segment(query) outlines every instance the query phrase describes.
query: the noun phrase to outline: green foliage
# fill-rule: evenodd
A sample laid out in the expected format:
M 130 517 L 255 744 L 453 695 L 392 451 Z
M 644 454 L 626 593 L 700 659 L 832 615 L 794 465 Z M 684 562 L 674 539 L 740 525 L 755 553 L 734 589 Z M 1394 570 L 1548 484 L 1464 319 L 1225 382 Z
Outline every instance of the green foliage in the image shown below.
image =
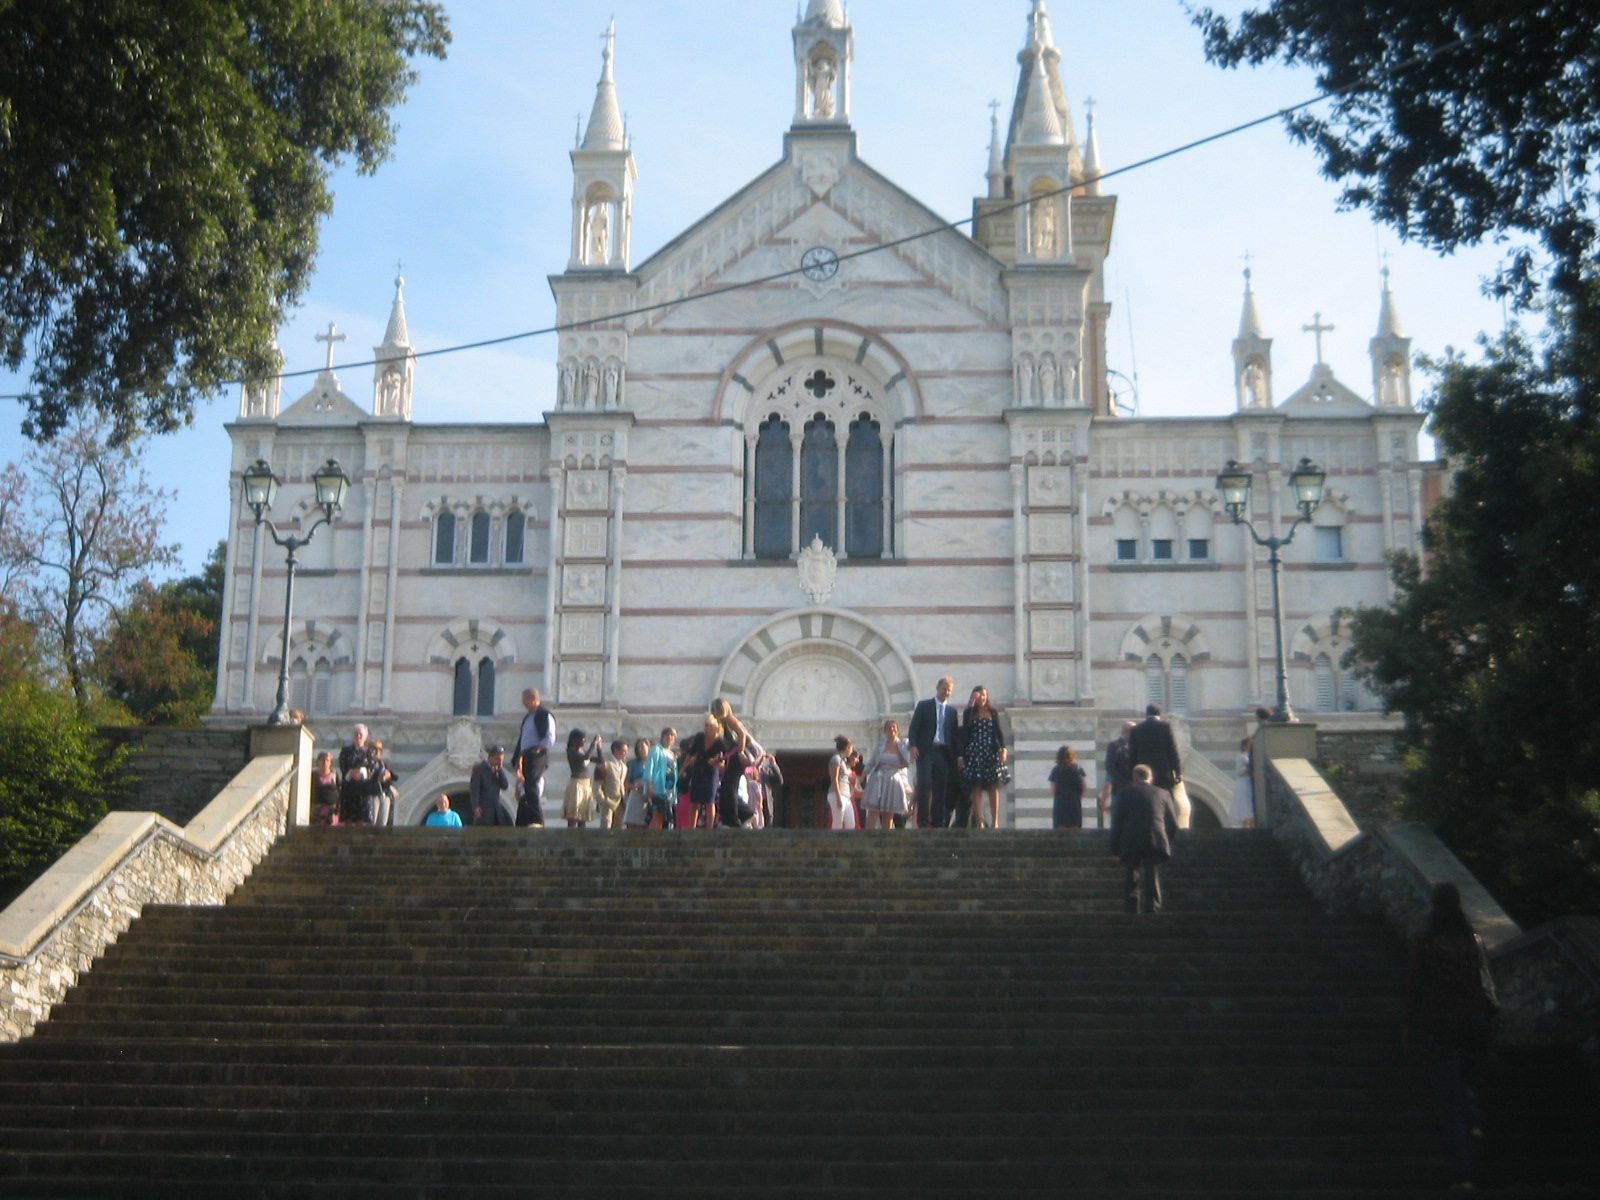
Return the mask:
M 1517 334 L 1485 345 L 1485 360 L 1473 365 L 1458 356 L 1441 365 L 1433 411 L 1434 431 L 1453 471 L 1450 494 L 1434 509 L 1427 532 L 1427 570 L 1408 557 L 1394 563 L 1397 597 L 1392 609 L 1364 609 L 1353 617 L 1354 661 L 1371 685 L 1407 718 L 1407 792 L 1411 815 L 1430 823 L 1520 920 L 1534 921 L 1570 912 L 1600 912 L 1600 707 L 1594 700 L 1600 673 L 1600 326 L 1600 292 L 1589 290 L 1551 313 L 1551 331 L 1537 344 Z
M 196 400 L 233 378 L 278 370 L 272 334 L 310 279 L 320 219 L 330 210 L 329 171 L 347 157 L 368 173 L 387 156 L 394 134 L 390 114 L 416 76 L 409 62 L 419 55 L 442 57 L 449 38 L 444 13 L 432 0 L 52 0 L 0 4 L 0 361 L 15 371 L 28 363 L 34 390 L 26 430 L 35 437 L 51 437 L 75 411 L 94 409 L 113 419 L 118 440 L 141 428 L 166 432 L 189 421 Z
M 1272 0 L 1262 9 L 1247 9 L 1231 22 L 1208 8 L 1196 13 L 1210 60 L 1228 67 L 1276 60 L 1313 66 L 1321 87 L 1343 91 L 1324 109 L 1298 114 L 1288 122 L 1294 136 L 1315 146 L 1328 177 L 1345 183 L 1344 199 L 1418 241 L 1444 251 L 1521 231 L 1539 240 L 1551 260 L 1550 282 L 1562 293 L 1579 289 L 1597 241 L 1596 203 L 1600 161 L 1600 9 L 1590 0 L 1295 0 Z M 1530 249 L 1515 252 L 1503 284 L 1527 301 L 1538 290 L 1537 265 Z
M 0 687 L 0 894 L 20 889 L 93 828 L 106 812 L 106 797 L 124 757 L 121 752 L 108 752 L 89 724 L 79 717 L 73 698 L 50 690 L 30 678 L 17 678 Z
M 214 694 L 226 545 L 225 541 L 214 549 L 201 574 L 163 583 L 159 588 L 143 583 L 128 604 L 114 614 L 107 634 L 98 647 L 94 663 L 109 698 L 121 704 L 136 723 L 156 725 L 195 724 L 209 710 Z

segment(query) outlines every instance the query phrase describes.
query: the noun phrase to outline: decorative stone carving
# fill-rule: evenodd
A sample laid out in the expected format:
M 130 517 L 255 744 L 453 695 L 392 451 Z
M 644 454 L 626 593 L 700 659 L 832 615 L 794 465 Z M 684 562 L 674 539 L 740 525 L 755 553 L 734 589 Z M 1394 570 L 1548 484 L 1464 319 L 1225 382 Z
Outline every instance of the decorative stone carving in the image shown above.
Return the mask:
M 446 733 L 446 757 L 451 766 L 459 771 L 467 771 L 483 757 L 482 731 L 471 717 L 462 717 L 451 721 Z
M 1071 468 L 1065 467 L 1046 467 L 1036 466 L 1029 469 L 1029 503 L 1031 507 L 1048 508 L 1058 508 L 1071 507 L 1073 503 L 1072 480 Z
M 601 566 L 568 566 L 564 574 L 563 598 L 565 603 L 573 605 L 598 605 L 603 602 L 605 577 L 605 569 Z
M 824 605 L 833 595 L 837 577 L 837 557 L 832 549 L 824 545 L 819 538 L 814 536 L 812 543 L 800 552 L 797 563 L 799 588 L 811 605 Z
M 1071 567 L 1063 563 L 1033 563 L 1030 568 L 1031 584 L 1030 591 L 1031 599 L 1036 603 L 1070 603 L 1073 598 L 1073 576 Z
M 598 704 L 601 699 L 601 671 L 598 664 L 588 663 L 563 663 L 561 670 L 561 703 L 577 705 Z
M 603 518 L 569 518 L 566 524 L 565 555 L 569 558 L 597 558 L 606 556 L 607 520 Z
M 839 659 L 808 655 L 782 665 L 762 684 L 757 715 L 765 719 L 789 721 L 822 720 L 843 723 L 875 716 L 875 688 L 855 667 Z
M 562 618 L 561 635 L 561 649 L 564 654 L 586 655 L 600 653 L 603 647 L 604 619 L 600 614 L 567 614 Z
M 567 506 L 568 510 L 593 511 L 606 511 L 609 507 L 609 474 L 604 471 L 571 471 L 567 477 Z
M 1058 611 L 1054 612 L 1036 612 L 1032 614 L 1032 637 L 1033 649 L 1041 651 L 1068 651 L 1074 649 L 1074 613 Z
M 1057 555 L 1070 553 L 1072 548 L 1072 531 L 1070 518 L 1064 514 L 1045 514 L 1029 517 L 1029 549 L 1032 554 Z
M 823 152 L 808 152 L 801 157 L 801 180 L 817 199 L 824 198 L 841 179 L 841 167 L 835 155 Z
M 1045 660 L 1032 663 L 1033 688 L 1031 697 L 1036 701 L 1063 701 L 1076 699 L 1076 680 L 1077 664 L 1070 660 Z

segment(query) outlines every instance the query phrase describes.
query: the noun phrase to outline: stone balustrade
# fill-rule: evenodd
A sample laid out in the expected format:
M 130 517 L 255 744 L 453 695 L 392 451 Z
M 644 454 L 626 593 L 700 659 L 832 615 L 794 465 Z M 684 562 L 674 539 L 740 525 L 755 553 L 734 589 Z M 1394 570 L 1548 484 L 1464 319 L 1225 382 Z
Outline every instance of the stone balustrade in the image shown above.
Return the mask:
M 304 823 L 308 802 L 311 738 L 301 727 L 252 731 L 252 760 L 182 829 L 156 813 L 112 812 L 0 914 L 0 1041 L 15 1041 L 29 1034 L 99 955 L 122 934 L 148 903 L 221 904 L 252 871 L 291 824 Z
M 1502 1005 L 1496 1036 L 1504 1042 L 1582 1045 L 1595 1065 L 1600 1058 L 1600 918 L 1564 918 L 1525 932 L 1439 838 L 1425 826 L 1406 822 L 1382 822 L 1361 829 L 1309 758 L 1284 756 L 1265 763 L 1267 790 L 1266 818 L 1312 892 L 1329 911 L 1360 911 L 1383 917 L 1403 937 L 1418 929 L 1427 915 L 1432 887 L 1444 881 L 1458 885 L 1465 912 L 1485 943 Z

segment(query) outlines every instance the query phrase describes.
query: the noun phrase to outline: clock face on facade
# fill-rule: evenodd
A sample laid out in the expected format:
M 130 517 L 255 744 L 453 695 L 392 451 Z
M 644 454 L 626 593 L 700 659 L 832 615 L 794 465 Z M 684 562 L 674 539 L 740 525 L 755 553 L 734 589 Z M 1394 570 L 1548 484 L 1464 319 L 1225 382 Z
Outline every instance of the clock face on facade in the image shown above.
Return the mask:
M 829 248 L 820 246 L 809 249 L 802 255 L 801 262 L 802 273 L 810 280 L 820 282 L 830 279 L 836 274 L 839 268 L 839 260 L 837 254 Z

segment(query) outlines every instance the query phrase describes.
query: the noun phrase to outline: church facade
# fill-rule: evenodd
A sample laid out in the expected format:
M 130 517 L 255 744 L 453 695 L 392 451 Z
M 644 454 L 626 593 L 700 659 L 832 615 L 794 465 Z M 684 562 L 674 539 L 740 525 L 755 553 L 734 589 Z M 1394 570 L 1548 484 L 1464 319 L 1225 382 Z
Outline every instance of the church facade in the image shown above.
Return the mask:
M 431 794 L 460 787 L 484 743 L 512 739 L 525 686 L 538 686 L 566 728 L 633 737 L 696 727 L 711 698 L 726 697 L 781 759 L 825 754 L 840 731 L 869 747 L 886 716 L 901 718 L 948 673 L 960 699 L 981 683 L 1006 710 L 1016 769 L 1005 820 L 1022 828 L 1049 824 L 1048 772 L 1060 744 L 1073 745 L 1095 781 L 1097 748 L 1153 699 L 1180 718 L 1192 797 L 1225 824 L 1232 758 L 1251 708 L 1274 697 L 1275 643 L 1267 556 L 1230 522 L 1213 485 L 1229 459 L 1252 466 L 1255 526 L 1282 535 L 1296 515 L 1286 476 L 1303 457 L 1327 471 L 1325 500 L 1284 557 L 1285 633 L 1292 699 L 1301 716 L 1346 725 L 1383 719 L 1340 661 L 1348 647 L 1340 610 L 1387 599 L 1386 553 L 1416 549 L 1438 465 L 1420 461 L 1408 346 L 1386 283 L 1379 301 L 1369 394 L 1359 395 L 1320 364 L 1306 383 L 1277 396 L 1270 347 L 1247 280 L 1227 416 L 1143 419 L 1121 413 L 1108 381 L 1103 267 L 1111 248 L 1117 199 L 1101 193 L 1093 124 L 1076 136 L 1044 0 L 1032 0 L 1010 122 L 995 120 L 987 183 L 967 230 L 955 229 L 858 158 L 850 114 L 854 32 L 838 0 L 811 0 L 794 38 L 794 118 L 777 163 L 641 263 L 631 257 L 635 164 L 624 130 L 609 43 L 588 128 L 572 155 L 572 227 L 566 269 L 551 278 L 561 324 L 557 408 L 526 425 L 438 425 L 412 419 L 419 378 L 399 281 L 366 408 L 345 394 L 330 364 L 307 394 L 284 407 L 275 385 L 246 388 L 232 434 L 232 515 L 215 722 L 257 721 L 275 702 L 285 582 L 284 559 L 241 501 L 239 472 L 265 458 L 284 482 L 273 518 L 288 532 L 316 521 L 310 474 L 331 455 L 354 481 L 344 511 L 303 550 L 290 634 L 291 701 L 327 739 L 362 720 L 385 742 L 406 783 L 399 820 L 419 819 Z

